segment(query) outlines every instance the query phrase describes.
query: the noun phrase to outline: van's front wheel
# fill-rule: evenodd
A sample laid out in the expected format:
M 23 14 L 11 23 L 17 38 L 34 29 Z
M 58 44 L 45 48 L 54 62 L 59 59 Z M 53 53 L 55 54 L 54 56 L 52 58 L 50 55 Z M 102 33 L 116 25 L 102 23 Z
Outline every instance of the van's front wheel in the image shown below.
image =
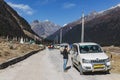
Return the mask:
M 109 70 L 104 73 L 109 74 L 110 74 L 110 71 Z

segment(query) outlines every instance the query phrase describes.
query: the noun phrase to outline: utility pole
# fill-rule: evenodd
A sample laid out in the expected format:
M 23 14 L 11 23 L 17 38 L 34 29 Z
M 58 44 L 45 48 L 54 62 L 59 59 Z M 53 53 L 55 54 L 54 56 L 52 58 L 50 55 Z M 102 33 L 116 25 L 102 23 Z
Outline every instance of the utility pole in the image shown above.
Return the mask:
M 81 43 L 85 42 L 84 41 L 84 13 L 82 13 L 82 25 L 81 38 Z
M 58 44 L 58 36 L 57 34 L 54 40 L 54 43 L 57 44 Z
M 58 36 L 56 36 L 55 39 L 55 43 L 58 44 Z
M 60 30 L 60 45 L 62 42 L 62 27 Z

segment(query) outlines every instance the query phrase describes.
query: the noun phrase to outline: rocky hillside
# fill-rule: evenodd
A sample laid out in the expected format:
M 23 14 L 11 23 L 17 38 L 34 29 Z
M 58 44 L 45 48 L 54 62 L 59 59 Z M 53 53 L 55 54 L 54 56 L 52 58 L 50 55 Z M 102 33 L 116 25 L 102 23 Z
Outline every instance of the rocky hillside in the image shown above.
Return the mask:
M 17 12 L 10 7 L 6 2 L 3 1 L 5 0 L 0 0 L 0 36 L 9 37 L 7 38 L 12 38 L 17 37 L 18 38 L 22 37 L 35 39 L 35 38 L 40 40 L 40 38 L 35 34 L 26 20 L 17 14 Z
M 120 44 L 120 33 L 119 35 L 120 31 L 120 6 L 118 5 L 114 7 L 102 12 L 94 13 L 90 15 L 90 14 L 86 16 L 85 17 L 85 41 L 94 42 L 96 42 L 102 45 L 115 45 L 119 46 Z M 81 25 L 81 19 L 78 20 L 69 24 L 64 27 L 64 29 L 67 28 L 73 28 L 69 30 L 70 31 L 64 30 L 65 31 L 63 37 L 63 42 L 73 43 L 76 42 L 80 42 L 81 40 L 81 29 L 82 25 L 81 27 L 82 23 Z M 58 34 L 53 34 L 55 35 L 51 35 L 52 37 Z
M 46 20 L 47 21 L 40 21 L 36 20 L 31 23 L 31 24 L 33 31 L 37 32 L 35 33 L 44 38 L 45 38 L 50 35 L 57 31 L 59 28 L 60 30 L 60 26 L 55 24 L 50 21 Z

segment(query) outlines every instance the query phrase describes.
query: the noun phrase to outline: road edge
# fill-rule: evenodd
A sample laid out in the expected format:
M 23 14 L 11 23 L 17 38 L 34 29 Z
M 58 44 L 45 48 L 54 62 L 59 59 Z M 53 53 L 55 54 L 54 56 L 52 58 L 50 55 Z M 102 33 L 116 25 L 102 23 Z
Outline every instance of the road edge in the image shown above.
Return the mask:
M 44 50 L 44 48 L 40 49 L 37 49 L 39 50 L 32 51 L 22 56 L 14 58 L 2 63 L 0 63 L 0 69 L 4 69 L 19 62 L 24 60 L 33 55 L 40 51 Z

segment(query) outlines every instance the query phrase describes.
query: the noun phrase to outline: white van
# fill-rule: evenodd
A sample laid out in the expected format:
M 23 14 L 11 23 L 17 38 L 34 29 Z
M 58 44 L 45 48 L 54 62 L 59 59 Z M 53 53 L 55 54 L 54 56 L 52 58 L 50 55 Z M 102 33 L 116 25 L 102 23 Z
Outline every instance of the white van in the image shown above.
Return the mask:
M 72 53 L 71 59 L 72 61 L 72 65 L 76 67 L 80 72 L 81 76 L 84 72 L 92 72 L 101 71 L 109 73 L 110 68 L 111 70 L 111 65 L 109 57 L 108 57 L 98 44 L 94 43 L 86 42 L 88 43 L 74 43 L 72 48 L 71 55 Z

